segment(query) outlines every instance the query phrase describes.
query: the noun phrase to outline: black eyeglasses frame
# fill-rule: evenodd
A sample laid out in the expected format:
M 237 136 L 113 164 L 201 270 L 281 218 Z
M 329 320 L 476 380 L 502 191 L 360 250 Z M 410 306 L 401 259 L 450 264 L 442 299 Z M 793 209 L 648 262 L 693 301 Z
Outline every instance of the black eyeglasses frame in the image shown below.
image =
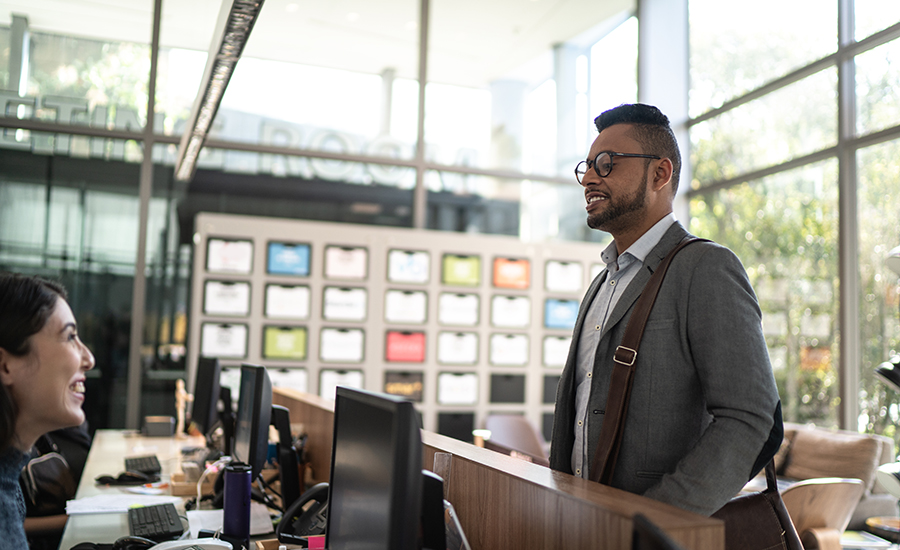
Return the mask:
M 594 157 L 593 161 L 585 160 L 578 163 L 575 168 L 575 176 L 579 184 L 582 184 L 584 173 L 585 175 L 588 169 L 593 168 L 596 174 L 600 177 L 607 177 L 611 173 L 613 165 L 612 158 L 615 157 L 640 158 L 645 158 L 658 160 L 663 157 L 654 155 L 638 154 L 624 153 L 609 151 L 601 151 Z M 597 161 L 604 154 L 610 157 L 610 163 L 598 163 Z M 599 164 L 609 165 L 609 169 L 602 173 L 598 167 Z M 582 170 L 582 165 L 586 166 Z

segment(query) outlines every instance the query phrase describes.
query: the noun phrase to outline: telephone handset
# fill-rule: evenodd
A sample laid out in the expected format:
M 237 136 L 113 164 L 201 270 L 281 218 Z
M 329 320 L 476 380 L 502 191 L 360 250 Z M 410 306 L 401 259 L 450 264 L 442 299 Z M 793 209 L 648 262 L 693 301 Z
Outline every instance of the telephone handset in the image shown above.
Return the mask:
M 150 548 L 150 550 L 232 550 L 233 546 L 229 542 L 215 538 L 201 538 L 199 539 L 179 540 L 162 542 Z
M 307 541 L 305 537 L 324 534 L 326 525 L 328 502 L 328 483 L 319 483 L 308 490 L 302 495 L 285 511 L 276 531 L 279 542 L 287 544 L 298 544 L 307 547 Z

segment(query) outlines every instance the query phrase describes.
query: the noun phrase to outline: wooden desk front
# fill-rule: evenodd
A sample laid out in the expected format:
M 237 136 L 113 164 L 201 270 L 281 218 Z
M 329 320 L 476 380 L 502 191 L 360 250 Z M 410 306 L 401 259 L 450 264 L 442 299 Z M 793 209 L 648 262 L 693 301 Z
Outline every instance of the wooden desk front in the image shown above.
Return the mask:
M 473 550 L 508 550 L 565 548 L 592 549 L 631 549 L 632 516 L 642 513 L 685 548 L 696 550 L 722 550 L 724 546 L 724 526 L 721 521 L 698 515 L 643 497 L 607 487 L 427 431 L 423 431 L 423 468 L 432 469 L 435 453 L 451 453 L 451 471 L 445 492 L 456 510 Z M 289 408 L 292 422 L 304 424 L 309 437 L 307 446 L 314 478 L 318 481 L 328 481 L 333 432 L 333 401 L 289 389 L 275 388 L 273 402 Z

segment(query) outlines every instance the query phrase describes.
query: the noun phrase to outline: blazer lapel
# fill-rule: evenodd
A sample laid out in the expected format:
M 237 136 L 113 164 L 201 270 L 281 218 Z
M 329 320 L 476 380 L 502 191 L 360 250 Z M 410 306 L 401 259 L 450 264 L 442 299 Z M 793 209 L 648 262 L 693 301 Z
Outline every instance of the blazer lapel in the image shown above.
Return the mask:
M 567 359 L 566 366 L 574 365 L 576 358 L 577 343 L 583 326 L 588 309 L 607 275 L 607 270 L 603 269 L 595 278 L 592 282 L 582 301 L 573 332 L 573 338 Z
M 601 339 L 617 324 L 618 324 L 640 295 L 655 270 L 670 251 L 689 234 L 677 220 L 664 234 L 660 241 L 648 254 L 640 270 L 628 285 L 623 294 L 612 311 L 601 335 Z

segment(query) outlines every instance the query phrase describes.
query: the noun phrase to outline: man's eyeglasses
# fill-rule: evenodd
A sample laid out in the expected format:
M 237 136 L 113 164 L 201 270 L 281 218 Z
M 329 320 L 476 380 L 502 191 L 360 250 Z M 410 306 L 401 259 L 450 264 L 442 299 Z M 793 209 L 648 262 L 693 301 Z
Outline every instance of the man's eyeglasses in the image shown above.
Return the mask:
M 588 169 L 593 168 L 597 175 L 601 177 L 606 177 L 611 173 L 613 166 L 613 157 L 630 157 L 654 159 L 660 159 L 661 157 L 653 155 L 637 154 L 622 153 L 607 151 L 602 151 L 595 157 L 593 161 L 588 160 L 579 162 L 575 169 L 576 179 L 580 185 Z

